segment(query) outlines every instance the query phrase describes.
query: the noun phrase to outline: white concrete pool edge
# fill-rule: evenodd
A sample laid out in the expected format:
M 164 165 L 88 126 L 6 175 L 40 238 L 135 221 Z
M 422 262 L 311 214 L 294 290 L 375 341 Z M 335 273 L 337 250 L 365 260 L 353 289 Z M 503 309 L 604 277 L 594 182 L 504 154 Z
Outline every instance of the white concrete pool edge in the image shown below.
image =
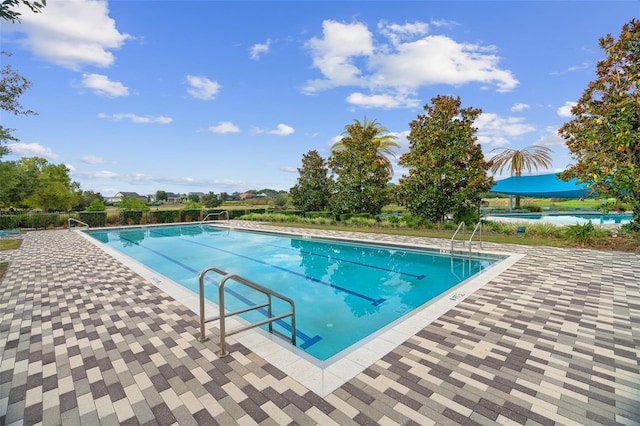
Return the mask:
M 483 254 L 506 256 L 504 260 L 448 290 L 440 296 L 424 304 L 410 313 L 404 320 L 398 320 L 364 339 L 365 343 L 354 349 L 344 351 L 327 361 L 316 361 L 309 355 L 296 347 L 285 347 L 287 342 L 260 329 L 255 329 L 227 338 L 228 343 L 239 342 L 299 383 L 320 396 L 325 397 L 374 363 L 462 301 L 525 256 L 524 254 L 513 254 L 482 251 Z M 80 235 L 194 312 L 199 315 L 199 296 L 163 275 L 149 268 L 95 239 L 82 230 L 74 230 Z M 441 250 L 433 246 L 397 243 L 397 245 L 420 249 Z M 244 323 L 232 318 L 227 320 L 227 326 L 230 330 Z M 206 312 L 217 312 L 219 306 L 206 300 Z M 374 240 L 344 238 L 344 239 L 364 243 L 371 242 L 382 243 Z M 327 238 L 320 235 L 316 235 L 321 238 Z

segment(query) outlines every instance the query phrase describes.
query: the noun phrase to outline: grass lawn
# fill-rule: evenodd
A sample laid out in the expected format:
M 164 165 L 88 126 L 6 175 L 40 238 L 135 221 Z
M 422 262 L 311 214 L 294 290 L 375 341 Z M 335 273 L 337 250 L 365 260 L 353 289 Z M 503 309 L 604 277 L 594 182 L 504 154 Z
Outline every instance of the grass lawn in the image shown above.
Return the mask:
M 16 249 L 21 246 L 20 245 L 22 241 L 21 239 L 7 239 L 3 240 L 0 240 L 0 250 L 7 250 Z

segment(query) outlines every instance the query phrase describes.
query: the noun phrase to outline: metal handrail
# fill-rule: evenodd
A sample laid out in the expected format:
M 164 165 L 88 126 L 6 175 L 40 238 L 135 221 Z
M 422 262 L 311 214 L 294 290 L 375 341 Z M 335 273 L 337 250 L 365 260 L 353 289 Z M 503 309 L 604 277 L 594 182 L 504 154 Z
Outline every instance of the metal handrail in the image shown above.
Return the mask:
M 226 218 L 226 220 L 229 220 L 229 215 L 227 210 L 219 212 L 212 212 L 207 214 L 200 222 L 200 224 L 202 224 L 211 216 L 219 216 L 223 214 L 225 214 Z
M 68 221 L 68 230 L 71 230 L 71 223 L 72 221 L 80 224 L 84 225 L 84 227 L 89 228 L 90 226 L 90 225 L 77 219 L 73 218 L 68 218 L 67 223 Z
M 464 238 L 465 234 L 465 222 L 460 222 L 460 223 L 457 228 L 452 237 L 450 242 L 451 246 L 451 255 L 453 255 L 454 249 L 454 241 L 456 236 L 462 227 L 463 234 L 463 238 L 462 241 L 463 247 L 465 246 L 465 242 Z
M 226 337 L 257 327 L 267 324 L 270 333 L 275 333 L 284 337 L 281 333 L 273 329 L 273 322 L 289 317 L 291 317 L 291 342 L 295 347 L 296 341 L 295 312 L 295 305 L 292 299 L 237 275 L 228 273 L 214 267 L 208 267 L 201 271 L 199 275 L 200 329 L 200 335 L 199 340 L 202 342 L 208 339 L 205 334 L 205 323 L 213 321 L 220 320 L 220 350 L 218 354 L 221 358 L 229 354 L 226 349 Z M 225 304 L 224 285 L 230 279 L 262 293 L 267 296 L 267 303 L 255 305 L 225 314 Z M 205 275 L 209 272 L 215 272 L 223 276 L 218 285 L 219 307 L 219 316 L 205 319 L 204 286 L 204 281 Z M 261 321 L 237 328 L 229 332 L 226 331 L 226 317 L 235 315 L 267 307 L 267 318 Z M 290 304 L 291 311 L 276 316 L 272 316 L 272 296 Z
M 473 231 L 469 240 L 469 255 L 471 258 L 472 242 L 472 241 L 475 235 L 478 230 L 480 231 L 478 235 L 479 235 L 480 248 L 482 248 L 482 221 L 480 220 L 476 225 Z

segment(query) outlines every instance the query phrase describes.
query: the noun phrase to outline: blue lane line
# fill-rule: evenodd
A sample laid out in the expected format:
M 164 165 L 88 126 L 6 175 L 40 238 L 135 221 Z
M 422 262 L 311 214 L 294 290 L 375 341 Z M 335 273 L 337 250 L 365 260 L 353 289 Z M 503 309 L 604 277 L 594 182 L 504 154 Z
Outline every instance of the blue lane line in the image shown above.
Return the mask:
M 120 236 L 120 239 L 127 241 L 139 247 L 149 251 L 183 268 L 199 276 L 199 271 L 197 271 L 185 264 L 158 251 L 142 245 L 132 240 Z M 318 335 L 311 337 L 307 335 L 303 332 L 296 328 L 296 337 L 299 337 L 305 342 L 298 346 L 305 349 L 322 340 L 322 337 Z M 254 305 L 255 303 L 236 292 L 225 287 L 225 292 L 235 297 L 239 300 L 243 302 L 248 306 Z M 290 324 L 283 320 L 274 321 L 285 329 L 290 332 L 291 328 Z M 266 318 L 268 314 L 264 308 L 256 310 L 262 313 Z M 207 278 L 208 281 L 215 282 L 209 278 Z
M 285 268 L 265 262 L 261 260 L 240 254 L 203 243 L 184 239 L 178 236 L 173 236 L 186 242 L 187 242 L 226 253 L 271 267 L 306 279 L 329 287 L 352 295 L 371 302 L 373 306 L 377 306 L 384 302 L 387 299 L 383 298 L 375 299 L 368 296 L 340 286 L 335 285 L 331 283 Z M 149 231 L 150 233 L 165 236 L 172 236 L 156 231 Z

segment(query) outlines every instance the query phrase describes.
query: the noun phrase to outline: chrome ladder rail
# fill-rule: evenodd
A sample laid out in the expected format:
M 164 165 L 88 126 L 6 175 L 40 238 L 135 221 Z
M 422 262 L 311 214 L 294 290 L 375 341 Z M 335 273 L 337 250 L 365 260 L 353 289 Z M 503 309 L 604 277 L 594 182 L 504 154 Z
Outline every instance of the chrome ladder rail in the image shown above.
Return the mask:
M 227 210 L 224 211 L 208 213 L 200 222 L 199 224 L 201 225 L 211 216 L 218 216 L 218 217 L 223 214 L 225 214 L 227 222 L 229 219 L 229 215 Z
M 90 225 L 77 219 L 73 218 L 68 218 L 67 223 L 68 221 L 68 230 L 71 230 L 71 223 L 72 221 L 79 224 L 84 225 L 84 227 L 89 228 L 90 226 Z
M 478 236 L 479 234 L 479 238 L 480 248 L 482 248 L 482 222 L 480 219 L 476 225 L 473 231 L 469 240 L 468 239 L 469 245 L 469 257 L 471 257 L 472 253 L 472 241 L 477 231 L 479 231 Z
M 269 332 L 287 338 L 283 333 L 273 329 L 272 325 L 275 321 L 289 317 L 291 318 L 291 334 L 290 341 L 295 347 L 296 343 L 295 310 L 295 305 L 293 300 L 272 290 L 241 277 L 235 274 L 231 274 L 214 267 L 208 267 L 201 271 L 199 275 L 200 331 L 199 341 L 203 342 L 209 339 L 205 336 L 205 323 L 220 320 L 220 350 L 218 354 L 221 358 L 230 354 L 226 349 L 226 337 L 257 327 L 268 324 Z M 225 301 L 224 286 L 228 280 L 232 280 L 262 293 L 267 296 L 267 302 L 227 313 L 225 311 Z M 204 284 L 205 275 L 209 272 L 215 272 L 223 277 L 218 284 L 219 308 L 219 316 L 205 319 Z M 267 318 L 261 321 L 237 328 L 228 332 L 226 330 L 226 318 L 235 315 L 267 307 Z M 291 311 L 279 315 L 272 316 L 272 296 L 289 304 Z
M 465 232 L 465 224 L 464 222 L 460 222 L 450 241 L 450 247 L 451 245 L 450 253 L 453 257 L 454 251 L 454 244 L 455 238 L 461 229 L 462 229 L 463 235 L 462 244 L 464 248 L 465 244 L 465 240 L 464 236 L 466 235 Z

